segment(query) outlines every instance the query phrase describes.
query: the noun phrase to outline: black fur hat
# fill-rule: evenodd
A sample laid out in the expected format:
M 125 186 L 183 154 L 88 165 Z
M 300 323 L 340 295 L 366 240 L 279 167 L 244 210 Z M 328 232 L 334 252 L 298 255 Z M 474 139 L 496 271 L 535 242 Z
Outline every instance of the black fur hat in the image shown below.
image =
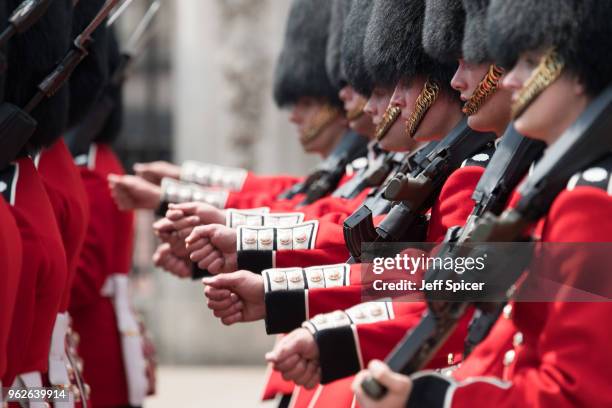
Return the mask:
M 341 106 L 338 95 L 339 89 L 333 86 L 327 74 L 326 65 L 326 56 L 331 10 L 331 2 L 327 0 L 292 0 L 285 33 L 284 44 L 276 66 L 274 84 L 274 96 L 276 103 L 280 106 L 290 105 L 298 101 L 301 97 L 309 97 L 322 98 L 336 105 Z
M 610 55 L 612 44 L 612 2 L 607 0 L 492 0 L 487 15 L 487 26 L 488 48 L 494 60 L 502 66 L 513 67 L 521 53 L 547 47 L 554 47 L 559 55 L 564 59 L 567 69 L 577 75 L 591 94 L 599 93 L 612 80 L 612 62 Z
M 464 33 L 465 19 L 465 12 L 460 0 L 426 0 L 426 8 L 423 33 L 423 44 L 426 51 L 429 55 L 440 61 L 451 62 L 455 62 L 463 56 L 462 46 Z
M 339 89 L 345 85 L 346 81 L 341 64 L 342 62 L 341 57 L 342 45 L 345 22 L 347 16 L 350 9 L 351 0 L 331 0 L 331 15 L 329 29 L 329 36 L 327 45 L 326 62 L 326 67 L 328 76 L 333 85 Z
M 92 35 L 93 41 L 89 49 L 89 54 L 79 65 L 71 77 L 69 85 L 70 91 L 70 105 L 69 126 L 73 126 L 83 119 L 94 103 L 98 98 L 103 87 L 106 83 L 109 75 L 108 68 L 108 30 L 103 22 Z M 104 4 L 106 0 L 82 0 L 75 6 L 72 30 L 74 38 L 82 32 L 98 13 Z
M 101 143 L 113 143 L 120 135 L 123 123 L 123 83 L 118 86 L 109 86 L 105 88 L 106 95 L 101 96 L 103 97 L 110 98 L 113 104 L 112 110 L 99 134 L 95 137 L 95 141 Z M 109 32 L 108 45 L 108 51 L 109 73 L 111 77 L 119 66 L 121 62 L 121 52 L 118 40 L 115 32 L 111 29 Z
M 491 0 L 463 0 L 463 5 L 465 10 L 466 16 L 463 46 L 463 58 L 470 63 L 479 64 L 492 61 L 492 59 L 488 51 L 487 44 L 487 28 L 486 24 L 487 12 Z
M 6 74 L 5 93 L 5 100 L 19 107 L 25 107 L 37 92 L 37 86 L 46 76 L 50 74 L 69 49 L 71 38 L 72 0 L 54 0 L 50 5 L 46 13 L 27 31 L 12 38 L 7 48 L 7 55 L 8 67 Z M 31 115 L 38 123 L 37 129 L 29 140 L 30 148 L 37 149 L 50 145 L 61 136 L 66 127 L 68 116 L 69 93 L 65 85 L 54 96 L 41 102 L 33 111 Z M 23 0 L 6 0 L 4 4 L 8 15 L 21 4 Z
M 426 76 L 436 81 L 447 90 L 450 90 L 450 81 L 456 70 L 456 62 L 451 63 L 437 62 L 425 52 L 422 42 L 423 29 L 425 13 L 425 0 L 376 0 L 373 6 L 372 15 L 368 25 L 365 40 L 365 61 L 374 83 L 379 86 L 393 87 L 403 78 L 412 78 L 416 76 Z
M 372 79 L 365 65 L 364 44 L 367 26 L 371 16 L 373 0 L 351 0 L 351 6 L 345 24 L 341 53 L 342 61 L 341 66 L 348 83 L 358 92 L 367 97 L 371 94 L 373 87 Z

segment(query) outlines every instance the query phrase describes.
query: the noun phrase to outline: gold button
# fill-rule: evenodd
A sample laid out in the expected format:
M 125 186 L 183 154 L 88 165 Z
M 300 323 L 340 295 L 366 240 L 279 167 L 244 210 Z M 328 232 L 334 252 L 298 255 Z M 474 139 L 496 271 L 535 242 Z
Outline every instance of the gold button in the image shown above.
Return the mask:
M 244 237 L 244 240 L 245 244 L 251 245 L 256 244 L 257 240 L 255 233 Z
M 299 243 L 305 243 L 308 237 L 307 236 L 305 233 L 303 233 L 295 237 L 296 242 Z
M 517 353 L 513 350 L 510 350 L 505 353 L 503 361 L 503 365 L 507 367 L 511 365 L 514 361 L 516 354 Z
M 285 278 L 284 274 L 279 273 L 274 276 L 273 281 L 276 283 L 281 283 L 285 282 Z
M 513 308 L 511 304 L 507 304 L 503 309 L 503 314 L 504 318 L 509 319 L 513 318 L 512 317 L 512 312 Z
M 334 313 L 335 320 L 340 321 L 344 320 L 345 316 L 344 312 L 340 311 L 338 311 Z
M 449 366 L 454 364 L 454 355 L 453 353 L 449 353 L 447 357 L 447 363 Z
M 520 332 L 518 332 L 514 335 L 513 340 L 513 346 L 516 347 L 522 345 L 524 339 L 523 338 L 523 334 Z
M 364 312 L 360 309 L 359 309 L 355 312 L 354 316 L 355 318 L 360 320 L 365 318 L 366 316 Z
M 279 238 L 281 245 L 290 245 L 292 241 L 291 238 L 291 236 L 287 234 L 286 234 Z
M 268 236 L 263 236 L 265 237 L 260 238 L 260 243 L 263 245 L 267 246 L 271 245 L 273 240 L 272 237 Z
M 339 272 L 336 271 L 329 274 L 329 279 L 332 281 L 336 281 L 340 280 L 341 276 Z
M 371 312 L 372 316 L 376 317 L 381 316 L 383 312 L 381 308 L 377 306 L 371 308 Z
M 302 275 L 298 273 L 293 273 L 290 278 L 290 282 L 294 283 L 298 283 L 302 281 Z
M 316 283 L 318 283 L 322 281 L 322 277 L 321 274 L 317 273 L 310 276 L 310 281 Z

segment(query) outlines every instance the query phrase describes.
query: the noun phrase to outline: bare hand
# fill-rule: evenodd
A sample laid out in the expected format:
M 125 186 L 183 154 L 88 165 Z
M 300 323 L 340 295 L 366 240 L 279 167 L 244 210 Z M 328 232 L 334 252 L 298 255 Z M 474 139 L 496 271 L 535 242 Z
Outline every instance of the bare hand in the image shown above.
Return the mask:
M 320 381 L 319 353 L 318 346 L 312 334 L 304 328 L 300 328 L 293 331 L 278 341 L 272 351 L 266 354 L 266 360 L 273 364 L 274 370 L 279 371 L 285 380 L 292 381 L 309 389 L 314 388 Z
M 185 239 L 186 247 L 192 262 L 197 263 L 199 268 L 207 270 L 212 274 L 227 273 L 233 272 L 237 270 L 237 231 L 222 225 L 214 224 L 212 225 L 199 226 L 193 229 L 192 233 Z
M 250 322 L 260 320 L 265 317 L 264 285 L 262 277 L 251 272 L 242 270 L 232 273 L 218 275 L 214 277 L 202 279 L 205 286 L 204 294 L 208 298 L 207 305 L 213 311 L 215 316 L 221 319 L 222 323 L 226 325 L 230 325 L 241 322 Z
M 360 407 L 365 408 L 401 408 L 405 407 L 412 389 L 412 382 L 410 378 L 404 375 L 393 372 L 387 365 L 380 361 L 376 360 L 372 360 L 369 365 L 368 369 L 360 372 L 355 378 L 352 388 L 355 393 Z M 362 382 L 368 377 L 372 377 L 387 388 L 388 392 L 384 398 L 379 401 L 372 400 L 363 390 L 361 386 Z
M 118 206 L 121 210 L 144 209 L 149 209 L 154 210 L 159 206 L 161 197 L 161 188 L 140 177 L 128 175 L 121 176 L 112 174 L 108 176 L 108 180 L 112 195 Z
M 180 278 L 191 278 L 191 264 L 186 259 L 175 256 L 172 252 L 169 243 L 163 243 L 158 247 L 153 256 L 153 261 L 155 265 Z
M 135 174 L 144 179 L 156 185 L 160 185 L 162 179 L 166 177 L 176 179 L 180 179 L 180 167 L 165 161 L 154 161 L 156 162 L 144 163 L 136 163 L 133 167 Z

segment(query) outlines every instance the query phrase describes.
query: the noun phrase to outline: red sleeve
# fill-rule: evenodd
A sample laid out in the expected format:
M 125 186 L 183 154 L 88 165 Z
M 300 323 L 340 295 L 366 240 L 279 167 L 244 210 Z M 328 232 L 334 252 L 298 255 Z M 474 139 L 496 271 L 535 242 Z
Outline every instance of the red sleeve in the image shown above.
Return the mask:
M 612 312 L 612 304 L 608 302 L 588 303 L 557 302 L 550 304 L 548 316 L 535 344 L 527 346 L 532 357 L 519 366 L 519 360 L 513 374 L 506 382 L 494 377 L 472 378 L 450 385 L 446 397 L 452 407 L 490 406 L 505 407 L 528 406 L 538 408 L 552 407 L 559 408 L 583 406 L 596 407 L 612 406 L 612 395 L 609 391 L 609 380 L 612 376 L 612 356 L 609 345 L 609 327 L 605 324 Z M 542 240 L 549 242 L 609 242 L 612 235 L 612 198 L 604 191 L 591 187 L 579 187 L 572 191 L 565 191 L 556 199 L 546 220 Z M 581 258 L 582 264 L 571 263 L 571 270 L 560 272 L 564 274 L 583 274 L 601 268 L 588 258 Z
M 444 185 L 439 196 L 431 210 L 431 217 L 428 231 L 427 242 L 437 243 L 442 242 L 449 228 L 456 226 L 464 226 L 474 207 L 474 202 L 471 197 L 485 169 L 478 166 L 468 166 L 459 169 L 452 173 Z
M 304 177 L 299 177 L 286 175 L 266 176 L 260 176 L 248 171 L 248 173 L 240 193 L 256 192 L 260 192 L 272 195 L 278 195 L 287 189 L 301 181 Z

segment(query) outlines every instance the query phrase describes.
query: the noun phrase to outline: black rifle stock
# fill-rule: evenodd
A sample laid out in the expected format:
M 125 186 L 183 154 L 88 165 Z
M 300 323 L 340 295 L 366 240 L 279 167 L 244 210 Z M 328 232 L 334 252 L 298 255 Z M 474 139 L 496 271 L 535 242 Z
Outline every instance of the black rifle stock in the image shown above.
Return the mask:
M 389 182 L 384 191 L 384 197 L 388 200 L 402 200 L 393 206 L 383 221 L 376 227 L 370 222 L 371 218 L 364 217 L 361 221 L 364 225 L 357 228 L 345 224 L 345 241 L 353 259 L 360 260 L 362 253 L 362 243 L 367 242 L 371 243 L 380 242 L 413 242 L 422 241 L 426 228 L 425 212 L 431 207 L 444 183 L 451 173 L 461 166 L 464 160 L 480 151 L 494 140 L 494 135 L 489 133 L 484 134 L 473 131 L 467 125 L 465 117 L 453 130 L 428 153 L 418 157 L 417 166 L 410 172 L 400 172 Z M 362 231 L 368 231 L 364 236 L 358 236 Z
M 591 103 L 572 126 L 564 132 L 558 141 L 547 150 L 530 175 L 518 188 L 521 198 L 515 208 L 505 210 L 499 216 L 487 211 L 477 222 L 468 240 L 475 243 L 518 242 L 528 240 L 524 232 L 545 215 L 560 192 L 564 189 L 572 175 L 605 156 L 612 150 L 612 140 L 609 136 L 612 129 L 612 86 L 609 86 Z M 470 302 L 446 302 L 437 300 L 428 302 L 428 311 L 418 325 L 406 335 L 391 354 L 387 360 L 394 371 L 409 375 L 423 368 L 452 332 L 458 321 L 465 313 Z M 494 282 L 499 286 L 500 282 L 510 288 L 522 274 L 524 265 L 519 264 L 505 269 L 501 275 L 498 271 L 487 271 L 492 276 L 479 276 L 481 282 Z M 368 378 L 362 383 L 362 387 L 369 396 L 377 400 L 383 398 L 387 391 L 385 387 L 372 378 Z M 467 271 L 462 279 L 471 278 Z M 434 277 L 432 273 L 426 279 Z
M 306 194 L 305 198 L 300 204 L 300 206 L 307 205 L 330 193 L 335 189 L 343 174 L 346 166 L 354 160 L 367 154 L 367 140 L 362 136 L 352 131 L 347 131 L 329 156 L 312 171 L 304 181 L 295 185 L 283 192 L 278 197 L 279 200 L 291 199 L 299 194 Z
M 300 203 L 300 206 L 308 205 L 325 196 L 331 193 L 337 186 L 345 172 L 346 166 L 356 159 L 367 155 L 367 139 L 360 135 L 352 131 L 348 131 L 343 137 L 338 146 L 337 146 L 329 159 L 325 161 L 326 165 L 320 175 L 313 181 L 305 192 L 306 196 L 304 200 Z

